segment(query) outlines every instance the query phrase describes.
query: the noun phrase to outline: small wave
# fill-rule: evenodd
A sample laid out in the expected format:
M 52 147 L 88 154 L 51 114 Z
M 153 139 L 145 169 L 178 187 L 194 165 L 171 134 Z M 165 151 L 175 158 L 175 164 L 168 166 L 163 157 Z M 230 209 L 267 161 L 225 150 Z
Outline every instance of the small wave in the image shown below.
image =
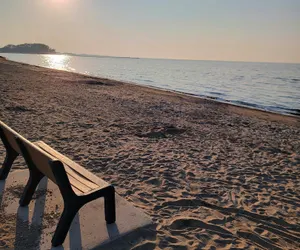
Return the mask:
M 246 77 L 244 76 L 236 76 L 231 79 L 234 81 L 239 81 L 244 79 Z
M 291 112 L 289 112 L 289 113 L 299 116 L 300 116 L 300 109 L 286 109 Z
M 153 83 L 155 81 L 147 79 L 144 79 L 141 81 Z
M 285 81 L 289 79 L 281 77 L 280 77 L 276 77 L 273 79 Z
M 293 82 L 300 82 L 300 79 L 296 78 L 289 79 Z
M 237 105 L 246 106 L 256 108 L 264 109 L 264 106 L 263 106 L 256 104 L 243 101 L 231 101 L 231 103 L 233 103 Z
M 227 96 L 223 93 L 217 92 L 207 92 L 210 94 L 220 96 Z
M 276 106 L 268 106 L 260 105 L 252 103 L 241 101 L 233 101 L 225 100 L 225 102 L 231 103 L 235 105 L 240 106 L 252 108 L 265 111 L 278 113 L 285 114 L 300 116 L 300 109 L 293 109 L 284 107 Z
M 283 81 L 287 82 L 285 81 L 294 82 L 300 82 L 300 79 L 298 78 L 287 78 L 279 77 L 275 77 L 274 79 Z
M 283 98 L 295 100 L 299 100 L 299 97 L 297 96 L 293 96 L 289 95 L 289 96 L 284 95 L 280 96 L 282 95 L 278 96 L 279 98 Z

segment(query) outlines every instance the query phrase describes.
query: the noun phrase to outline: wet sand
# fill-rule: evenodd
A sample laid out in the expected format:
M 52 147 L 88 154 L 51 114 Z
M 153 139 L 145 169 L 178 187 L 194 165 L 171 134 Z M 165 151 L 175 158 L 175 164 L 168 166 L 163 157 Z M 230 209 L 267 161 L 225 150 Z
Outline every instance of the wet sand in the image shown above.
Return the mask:
M 114 184 L 118 193 L 151 216 L 155 222 L 155 236 L 139 238 L 131 244 L 134 249 L 300 249 L 300 119 L 239 107 L 175 93 L 104 79 L 90 77 L 72 73 L 42 68 L 0 59 L 0 120 L 4 122 L 31 140 L 42 140 L 107 181 Z M 2 246 L 11 246 L 14 227 L 1 220 L 0 227 L 0 239 Z M 26 164 L 20 157 L 13 169 L 24 169 Z M 0 161 L 4 156 L 4 147 L 0 145 Z

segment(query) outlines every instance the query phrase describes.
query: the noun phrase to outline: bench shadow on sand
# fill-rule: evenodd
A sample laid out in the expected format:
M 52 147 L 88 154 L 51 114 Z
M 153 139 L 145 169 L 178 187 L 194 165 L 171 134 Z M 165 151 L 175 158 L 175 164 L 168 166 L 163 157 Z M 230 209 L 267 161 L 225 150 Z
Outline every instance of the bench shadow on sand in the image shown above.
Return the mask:
M 16 230 L 15 243 L 14 245 L 15 249 L 24 249 L 24 247 L 40 249 L 39 245 L 40 245 L 42 226 L 44 215 L 46 197 L 45 193 L 40 196 L 35 200 L 32 200 L 35 202 L 34 207 L 31 223 L 29 223 L 29 206 L 23 207 L 18 207 L 16 223 Z M 38 187 L 36 192 L 45 191 L 47 188 L 48 178 L 43 178 L 40 183 Z
M 47 194 L 48 178 L 43 178 L 40 183 L 35 193 L 36 197 L 32 199 L 31 203 L 34 203 L 33 207 L 33 211 L 31 213 L 29 207 L 18 207 L 17 213 L 15 217 L 16 228 L 14 238 L 14 249 L 18 250 L 23 249 L 31 249 L 42 250 L 42 233 L 44 225 L 43 225 L 47 219 L 45 215 L 46 199 Z M 66 239 L 69 243 L 68 249 L 82 249 L 82 240 L 80 224 L 80 218 L 78 212 L 73 221 L 69 230 L 69 235 Z M 106 226 L 108 234 L 110 239 L 116 239 L 120 234 L 117 224 L 111 224 Z M 5 194 L 10 192 L 9 188 L 5 189 L 6 181 L 2 180 L 0 183 L 0 207 L 3 202 Z M 62 245 L 57 247 L 52 247 L 51 249 L 56 249 L 61 250 L 66 249 Z M 19 199 L 20 192 L 15 194 L 19 194 L 15 198 Z M 52 242 L 49 242 L 49 249 Z
M 31 202 L 34 202 L 34 206 L 32 218 L 30 218 L 29 207 L 18 207 L 16 218 L 16 227 L 15 234 L 14 249 L 18 250 L 26 248 L 27 249 L 34 249 L 41 250 L 40 242 L 41 244 L 41 235 L 43 227 L 43 221 L 45 212 L 46 194 L 45 190 L 47 190 L 48 178 L 43 178 L 40 183 L 36 191 L 37 194 L 39 192 L 43 195 L 38 195 L 37 198 L 32 200 Z M 77 214 L 74 219 L 71 225 L 69 232 L 69 239 L 70 249 L 81 249 L 82 247 L 80 225 L 79 218 L 79 214 Z M 0 184 L 0 207 L 5 193 L 5 187 L 6 181 L 1 179 Z M 64 249 L 63 245 L 58 247 L 53 247 L 50 249 Z
M 3 196 L 3 195 L 5 187 L 6 180 L 0 180 L 0 205 L 1 207 Z

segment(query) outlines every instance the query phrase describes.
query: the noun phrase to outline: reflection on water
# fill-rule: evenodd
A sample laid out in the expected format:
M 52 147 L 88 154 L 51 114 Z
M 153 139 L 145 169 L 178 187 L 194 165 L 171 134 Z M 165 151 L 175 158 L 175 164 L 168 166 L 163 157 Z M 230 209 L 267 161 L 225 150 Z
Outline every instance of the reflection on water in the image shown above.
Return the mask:
M 70 56 L 66 55 L 42 55 L 42 60 L 43 60 L 45 65 L 50 68 L 62 70 L 70 70 L 74 71 L 74 69 L 73 69 L 69 66 L 70 62 Z

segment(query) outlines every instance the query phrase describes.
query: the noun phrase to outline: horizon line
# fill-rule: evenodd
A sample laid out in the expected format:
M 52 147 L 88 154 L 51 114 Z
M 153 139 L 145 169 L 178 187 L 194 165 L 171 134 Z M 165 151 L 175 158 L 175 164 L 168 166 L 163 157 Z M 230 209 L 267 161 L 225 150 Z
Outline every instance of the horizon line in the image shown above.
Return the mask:
M 123 56 L 108 55 L 90 54 L 81 53 L 65 52 L 56 52 L 56 54 L 63 54 L 76 56 L 89 57 L 110 57 L 115 58 L 134 59 L 146 59 L 165 60 L 172 60 L 191 61 L 202 61 L 221 62 L 233 62 L 252 63 L 268 63 L 287 64 L 300 64 L 300 60 L 299 62 L 287 62 L 277 61 L 273 62 L 269 61 L 246 61 L 240 60 L 242 61 L 234 60 L 223 60 L 203 59 L 198 59 L 178 58 L 174 58 L 154 57 L 149 57 Z

